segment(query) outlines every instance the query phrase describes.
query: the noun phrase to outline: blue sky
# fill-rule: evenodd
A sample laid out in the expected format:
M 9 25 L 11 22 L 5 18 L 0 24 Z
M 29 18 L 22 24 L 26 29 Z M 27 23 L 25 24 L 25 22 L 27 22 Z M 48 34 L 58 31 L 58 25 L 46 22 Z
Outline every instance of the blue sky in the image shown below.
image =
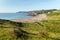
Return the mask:
M 36 10 L 47 9 L 60 9 L 60 0 L 0 0 L 0 12 L 11 12 L 24 11 Z

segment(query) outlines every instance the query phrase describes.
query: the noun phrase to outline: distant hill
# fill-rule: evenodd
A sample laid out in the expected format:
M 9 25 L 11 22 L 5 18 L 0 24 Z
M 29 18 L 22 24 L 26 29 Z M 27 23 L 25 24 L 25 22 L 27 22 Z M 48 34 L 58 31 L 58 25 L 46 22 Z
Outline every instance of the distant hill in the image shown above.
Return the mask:
M 15 12 L 18 13 L 29 13 L 29 11 L 17 11 L 19 12 Z
M 48 10 L 37 10 L 31 11 L 25 12 L 27 11 L 22 11 L 22 12 L 27 13 L 29 13 L 28 16 L 35 16 L 39 14 L 43 14 L 55 11 L 60 11 L 56 9 L 50 9 Z M 21 13 L 21 12 L 20 12 L 20 13 Z
M 40 10 L 28 11 L 19 11 L 15 13 L 29 13 L 28 16 L 35 16 L 39 14 L 43 14 L 55 11 L 59 11 L 56 9 L 51 9 L 47 10 Z

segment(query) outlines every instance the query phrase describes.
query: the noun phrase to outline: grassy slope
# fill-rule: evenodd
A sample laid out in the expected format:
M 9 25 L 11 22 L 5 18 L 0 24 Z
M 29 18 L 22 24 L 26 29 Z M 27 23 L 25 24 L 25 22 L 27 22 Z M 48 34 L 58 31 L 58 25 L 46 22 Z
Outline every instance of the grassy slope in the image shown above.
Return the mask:
M 29 34 L 31 36 L 29 37 L 30 39 L 27 40 L 47 40 L 45 39 L 50 40 L 60 40 L 60 13 L 59 12 L 57 13 L 53 12 L 52 14 L 47 14 L 48 18 L 48 20 L 43 20 L 38 23 L 40 24 L 36 23 L 28 24 L 24 24 L 24 27 L 21 29 L 24 30 L 30 33 L 36 34 L 37 35 L 33 35 L 33 36 Z M 32 38 L 30 38 L 30 37 L 31 37 Z
M 55 20 L 45 20 L 40 22 L 41 25 L 39 25 L 36 23 L 30 24 L 26 24 L 25 27 L 22 28 L 22 30 L 26 30 L 24 31 L 31 33 L 36 35 L 33 35 L 29 34 L 29 37 L 30 39 L 27 40 L 47 40 L 45 39 L 50 40 L 60 40 L 60 21 L 59 20 L 53 21 Z M 29 26 L 28 27 L 28 25 L 29 25 Z M 30 37 L 31 37 L 32 38 L 30 38 Z
M 53 14 L 47 14 L 48 17 L 48 20 L 43 20 L 38 23 L 36 22 L 36 23 L 23 23 L 21 25 L 18 26 L 21 26 L 22 25 L 22 27 L 21 28 L 15 28 L 15 27 L 18 27 L 17 25 L 15 25 L 15 23 L 9 21 L 8 22 L 3 20 L 3 21 L 0 21 L 0 22 L 2 22 L 2 24 L 0 24 L 0 40 L 21 40 L 22 39 L 22 40 L 60 40 L 60 17 L 59 16 L 60 14 L 53 13 Z M 15 31 L 19 31 L 20 33 L 22 33 L 22 36 L 17 39 L 16 39 L 18 37 L 15 35 L 15 33 L 14 33 L 14 27 L 15 29 L 19 29 Z M 55 16 L 57 20 L 54 20 L 55 19 L 53 16 Z M 22 29 L 24 32 L 22 32 Z M 18 34 L 18 35 L 20 35 Z M 53 20 L 52 20 L 53 19 Z M 2 27 L 3 27 L 3 28 Z
M 13 32 L 14 32 L 14 28 L 18 26 L 16 25 L 12 22 L 7 20 L 1 20 L 0 18 L 0 40 L 16 40 L 16 37 Z
M 60 20 L 60 11 L 56 11 L 58 12 L 52 12 L 51 14 L 47 14 L 48 18 L 48 20 Z

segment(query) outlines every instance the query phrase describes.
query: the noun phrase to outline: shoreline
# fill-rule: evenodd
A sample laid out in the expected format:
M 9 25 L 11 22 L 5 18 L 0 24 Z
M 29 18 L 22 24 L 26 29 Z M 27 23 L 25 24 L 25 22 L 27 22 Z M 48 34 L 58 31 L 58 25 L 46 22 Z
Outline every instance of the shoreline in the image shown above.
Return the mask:
M 39 14 L 39 15 L 29 18 L 25 18 L 17 19 L 9 20 L 15 22 L 19 22 L 30 23 L 37 22 L 41 20 L 46 20 L 47 18 L 46 14 Z

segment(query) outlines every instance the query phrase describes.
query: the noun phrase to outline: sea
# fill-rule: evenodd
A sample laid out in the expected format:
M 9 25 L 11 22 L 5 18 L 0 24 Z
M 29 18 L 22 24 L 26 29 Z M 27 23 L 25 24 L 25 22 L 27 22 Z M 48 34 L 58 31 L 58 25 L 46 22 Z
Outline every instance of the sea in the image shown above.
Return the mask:
M 0 19 L 4 19 L 8 20 L 15 19 L 27 18 L 28 18 L 32 17 L 27 15 L 30 13 L 0 13 Z

